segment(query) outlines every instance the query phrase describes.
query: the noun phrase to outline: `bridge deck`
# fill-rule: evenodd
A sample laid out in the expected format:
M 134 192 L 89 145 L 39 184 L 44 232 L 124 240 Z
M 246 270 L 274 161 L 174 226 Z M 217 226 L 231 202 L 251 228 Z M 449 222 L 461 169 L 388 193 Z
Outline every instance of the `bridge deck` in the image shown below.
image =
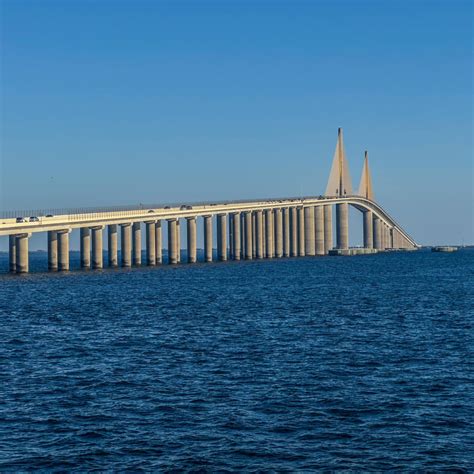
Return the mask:
M 271 198 L 262 200 L 242 200 L 215 202 L 205 202 L 184 204 L 139 206 L 134 208 L 133 206 L 87 209 L 65 209 L 63 214 L 56 215 L 48 211 L 27 214 L 19 214 L 27 218 L 27 222 L 17 222 L 17 217 L 0 217 L 0 235 L 6 235 L 52 231 L 104 225 L 178 218 L 195 217 L 225 213 L 252 211 L 260 209 L 269 209 L 308 206 L 319 206 L 331 204 L 347 203 L 362 211 L 369 210 L 389 226 L 397 228 L 415 247 L 416 243 L 385 210 L 375 202 L 360 196 L 332 197 L 326 197 L 320 196 L 310 197 Z M 32 222 L 28 221 L 31 216 L 37 217 L 38 221 Z M 20 211 L 13 211 L 17 216 Z

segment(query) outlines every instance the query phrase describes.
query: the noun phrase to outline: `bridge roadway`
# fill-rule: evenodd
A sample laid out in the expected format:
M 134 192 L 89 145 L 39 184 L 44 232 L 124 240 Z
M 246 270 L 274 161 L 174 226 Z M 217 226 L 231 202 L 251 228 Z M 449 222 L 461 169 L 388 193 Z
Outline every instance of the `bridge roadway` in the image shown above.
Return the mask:
M 358 195 L 341 197 L 309 197 L 232 201 L 217 203 L 193 203 L 173 206 L 129 208 L 83 212 L 72 211 L 57 215 L 38 215 L 38 221 L 32 221 L 25 215 L 25 222 L 20 222 L 14 217 L 0 217 L 0 236 L 10 236 L 10 270 L 20 273 L 28 272 L 28 237 L 37 232 L 48 232 L 48 257 L 50 270 L 69 270 L 69 234 L 72 229 L 81 229 L 81 267 L 102 268 L 102 230 L 108 226 L 109 266 L 118 266 L 117 247 L 117 226 L 121 226 L 121 266 L 141 265 L 141 223 L 146 222 L 147 265 L 161 264 L 161 221 L 168 221 L 168 233 L 169 263 L 178 263 L 180 259 L 180 240 L 179 223 L 181 218 L 187 220 L 188 262 L 196 262 L 196 217 L 204 218 L 205 261 L 212 261 L 212 217 L 217 216 L 217 247 L 219 260 L 226 260 L 228 249 L 232 259 L 270 258 L 286 256 L 323 255 L 333 248 L 332 208 L 336 207 L 336 243 L 335 248 L 345 252 L 349 247 L 348 206 L 353 206 L 363 213 L 364 248 L 380 250 L 417 248 L 417 244 L 403 228 L 376 202 Z

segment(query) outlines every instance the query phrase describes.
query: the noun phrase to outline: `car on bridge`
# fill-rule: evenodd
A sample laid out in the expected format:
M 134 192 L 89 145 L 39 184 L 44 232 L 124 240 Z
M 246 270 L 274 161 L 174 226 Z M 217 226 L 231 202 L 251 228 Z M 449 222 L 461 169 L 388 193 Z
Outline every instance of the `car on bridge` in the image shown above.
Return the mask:
M 35 216 L 31 216 L 29 219 L 29 222 L 39 222 L 40 220 L 39 218 Z
M 27 218 L 21 217 L 17 217 L 16 220 L 17 223 L 22 223 L 27 222 Z

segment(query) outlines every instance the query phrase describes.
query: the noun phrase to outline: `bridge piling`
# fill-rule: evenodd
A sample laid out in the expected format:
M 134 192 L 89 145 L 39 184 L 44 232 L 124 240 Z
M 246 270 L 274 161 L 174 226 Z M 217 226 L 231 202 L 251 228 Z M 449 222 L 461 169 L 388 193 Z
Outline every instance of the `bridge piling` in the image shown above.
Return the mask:
M 146 221 L 146 253 L 147 257 L 146 261 L 148 266 L 156 266 L 156 221 Z
M 58 256 L 58 271 L 67 271 L 70 269 L 69 258 L 69 230 L 62 230 L 57 232 L 57 236 L 58 238 L 57 242 Z
M 20 234 L 16 236 L 16 253 L 15 251 L 16 257 L 16 273 L 28 273 L 29 269 L 29 256 L 28 252 L 29 244 L 28 246 L 29 240 L 29 234 Z
M 278 208 L 274 210 L 274 219 L 275 251 L 275 258 L 282 258 L 283 254 L 283 218 L 281 209 Z
M 90 229 L 86 227 L 80 229 L 80 267 L 83 269 L 89 269 L 91 265 L 91 248 Z
M 48 231 L 47 234 L 48 259 L 48 271 L 58 271 L 58 239 L 56 231 Z
M 125 223 L 121 225 L 121 263 L 122 267 L 131 267 L 132 263 L 131 238 L 131 223 Z
M 373 249 L 373 215 L 372 211 L 368 211 L 363 212 L 363 236 L 364 248 L 368 248 Z
M 282 221 L 283 229 L 283 256 L 287 258 L 290 256 L 290 210 L 287 206 L 287 208 L 283 208 L 282 213 L 283 223 Z
M 294 257 L 298 256 L 298 218 L 297 211 L 296 207 L 291 207 L 290 210 L 290 257 Z
M 374 248 L 378 250 L 382 250 L 382 231 L 381 226 L 382 228 L 382 223 L 380 219 L 376 216 L 373 216 L 373 244 Z
M 103 267 L 103 226 L 92 227 L 92 269 L 102 269 Z
M 217 245 L 218 261 L 227 261 L 227 243 L 226 214 L 217 214 Z
M 252 212 L 247 210 L 244 214 L 245 224 L 245 260 L 253 260 L 253 241 L 252 218 Z
M 197 259 L 196 250 L 196 217 L 187 217 L 187 259 L 188 263 L 195 263 Z
M 315 216 L 315 253 L 317 256 L 321 256 L 325 254 L 325 247 L 324 236 L 325 232 L 324 223 L 324 206 L 317 206 L 314 208 Z
M 315 233 L 314 210 L 314 206 L 304 207 L 304 225 L 305 247 L 305 256 L 315 256 Z
M 233 226 L 232 243 L 233 255 L 233 259 L 239 261 L 241 258 L 241 231 L 240 227 L 241 221 L 241 217 L 240 213 L 234 213 L 232 218 Z
M 162 229 L 161 220 L 158 220 L 155 224 L 155 251 L 156 263 L 157 265 L 162 264 Z
M 212 215 L 207 215 L 203 217 L 204 221 L 203 220 L 204 228 L 204 262 L 212 262 L 213 258 L 213 249 L 212 226 Z
M 140 266 L 141 264 L 141 222 L 135 222 L 132 226 L 132 261 L 134 266 Z
M 168 219 L 168 264 L 178 264 L 177 255 L 177 219 Z
M 273 258 L 274 254 L 274 240 L 273 217 L 273 213 L 272 209 L 267 209 L 265 212 L 265 252 L 266 258 Z
M 10 235 L 9 238 L 9 271 L 12 272 L 16 272 L 16 262 L 17 256 L 16 258 L 17 250 L 17 236 L 15 235 Z
M 326 256 L 333 247 L 333 230 L 332 209 L 332 205 L 324 205 L 324 252 Z
M 108 253 L 108 263 L 109 267 L 114 268 L 118 266 L 118 245 L 117 224 L 111 224 L 107 226 L 108 243 L 107 247 Z
M 262 210 L 255 211 L 255 236 L 256 244 L 255 242 L 256 252 L 256 259 L 262 259 L 264 255 L 263 254 L 263 217 Z
M 180 220 L 181 219 L 177 218 L 176 223 L 176 254 L 177 264 L 181 263 L 181 233 Z
M 305 255 L 305 235 L 304 214 L 304 210 L 302 206 L 297 208 L 297 217 L 298 233 L 297 231 L 298 237 L 298 241 L 297 245 L 298 249 L 298 256 L 300 256 L 304 257 Z
M 341 203 L 336 205 L 336 234 L 337 248 L 345 250 L 349 248 L 348 220 L 348 203 Z

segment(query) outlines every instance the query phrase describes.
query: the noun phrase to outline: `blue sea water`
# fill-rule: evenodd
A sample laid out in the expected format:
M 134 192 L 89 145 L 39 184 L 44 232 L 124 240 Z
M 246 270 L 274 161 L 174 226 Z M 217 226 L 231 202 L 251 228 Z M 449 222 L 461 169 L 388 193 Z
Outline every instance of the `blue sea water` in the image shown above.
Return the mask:
M 424 251 L 351 257 L 299 258 L 274 261 L 217 263 L 62 274 L 33 273 L 24 276 L 0 275 L 0 471 L 42 470 L 46 471 L 137 470 L 152 471 L 301 471 L 305 470 L 402 471 L 474 471 L 474 331 L 474 250 L 463 249 L 454 254 L 437 254 Z M 44 254 L 32 255 L 32 268 L 44 267 Z M 2 256 L 0 266 L 7 268 L 7 258 Z

